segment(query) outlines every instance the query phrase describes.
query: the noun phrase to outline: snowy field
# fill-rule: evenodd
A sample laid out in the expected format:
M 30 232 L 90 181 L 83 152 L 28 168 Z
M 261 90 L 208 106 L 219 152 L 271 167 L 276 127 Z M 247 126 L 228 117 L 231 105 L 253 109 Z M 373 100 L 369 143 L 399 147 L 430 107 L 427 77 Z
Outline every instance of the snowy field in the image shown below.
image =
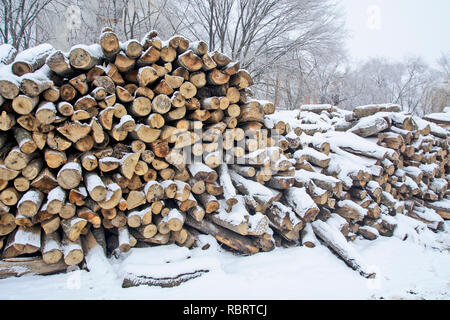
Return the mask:
M 190 250 L 175 245 L 141 249 L 135 248 L 118 259 L 99 259 L 97 254 L 91 272 L 77 270 L 63 274 L 48 276 L 27 275 L 20 278 L 0 279 L 0 299 L 194 299 L 211 300 L 236 299 L 240 300 L 255 299 L 289 300 L 294 299 L 450 299 L 450 223 L 446 222 L 445 231 L 437 234 L 430 231 L 423 231 L 415 237 L 409 236 L 405 242 L 395 236 L 390 238 L 381 237 L 374 241 L 358 239 L 352 244 L 378 275 L 375 280 L 367 280 L 348 267 L 325 247 L 321 245 L 313 249 L 304 247 L 278 248 L 271 252 L 245 257 L 234 255 L 222 249 L 211 236 L 202 236 L 201 241 L 212 245 L 206 250 L 197 249 Z M 124 271 L 131 270 L 149 272 L 154 275 L 168 274 L 190 268 L 203 268 L 207 266 L 212 271 L 173 288 L 165 288 L 144 286 L 129 288 L 121 288 Z M 165 263 L 171 261 L 170 265 Z

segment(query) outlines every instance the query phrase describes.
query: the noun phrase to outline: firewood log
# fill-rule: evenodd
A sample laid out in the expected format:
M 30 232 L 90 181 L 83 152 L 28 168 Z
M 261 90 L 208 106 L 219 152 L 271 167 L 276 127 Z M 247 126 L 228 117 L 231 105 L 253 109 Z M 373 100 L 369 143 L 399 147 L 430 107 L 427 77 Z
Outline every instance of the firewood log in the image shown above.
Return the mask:
M 96 65 L 99 64 L 103 57 L 102 47 L 98 44 L 94 44 L 88 46 L 84 45 L 80 45 L 72 47 L 69 54 L 69 60 L 72 67 L 77 69 L 86 70 L 92 69 L 91 68 Z
M 16 123 L 16 119 L 14 115 L 6 112 L 7 111 L 2 111 L 0 115 L 0 130 L 5 131 L 7 131 L 11 129 Z M 0 89 L 1 87 L 1 79 L 0 81 Z
M 305 227 L 301 232 L 301 241 L 302 245 L 307 247 L 309 248 L 313 248 L 319 244 L 319 242 L 316 237 L 312 228 L 311 224 L 307 223 Z
M 337 213 L 345 218 L 352 219 L 358 221 L 362 221 L 367 214 L 367 210 L 363 208 L 354 202 L 350 200 L 342 200 L 338 202 L 337 201 L 337 206 L 336 213 Z
M 1 52 L 0 59 L 0 64 L 7 65 L 12 63 L 17 54 L 17 50 L 11 45 L 6 43 L 1 45 L 0 46 L 1 50 L 0 51 Z M 204 44 L 200 45 L 203 48 L 205 48 Z M 197 47 L 199 44 L 199 42 L 197 42 Z M 205 45 L 207 44 L 203 42 Z
M 119 228 L 126 226 L 127 222 L 127 218 L 123 212 L 121 211 L 117 211 L 117 213 L 114 218 L 113 218 L 110 220 L 112 227 Z
M 67 193 L 59 186 L 50 191 L 47 196 L 47 200 L 46 205 L 47 211 L 52 214 L 56 214 L 59 213 L 66 199 Z
M 234 172 L 230 170 L 230 177 L 234 185 L 239 192 L 245 195 L 249 196 L 256 201 L 257 205 L 255 209 L 258 212 L 265 212 L 268 207 L 270 207 L 271 203 L 280 199 L 282 195 L 281 193 L 268 188 L 261 185 L 256 182 L 246 179 Z
M 188 71 L 193 72 L 200 70 L 203 66 L 202 59 L 198 56 L 191 50 L 189 50 L 179 55 L 178 58 L 177 63 L 181 66 L 188 70 Z
M 282 235 L 288 239 L 293 241 L 298 240 L 297 236 L 299 232 L 303 229 L 305 225 L 303 221 L 295 214 L 293 210 L 279 202 L 273 202 L 269 209 L 265 213 L 270 220 L 272 226 L 280 231 L 294 231 L 290 233 L 288 232 L 282 232 Z
M 219 202 L 218 202 L 216 197 L 213 195 L 206 193 L 201 193 L 203 194 L 196 195 L 196 197 L 202 205 L 205 210 L 207 214 L 217 211 L 219 208 Z
M 21 198 L 17 205 L 17 212 L 27 217 L 32 217 L 37 214 L 37 213 L 40 208 L 44 198 L 44 194 L 40 191 L 36 189 L 32 189 L 28 191 L 21 197 Z
M 80 164 L 76 162 L 67 162 L 59 171 L 57 177 L 58 184 L 64 189 L 69 190 L 78 187 L 81 181 L 82 177 L 82 169 Z
M 356 252 L 348 245 L 346 239 L 341 233 L 334 229 L 329 225 L 319 220 L 312 223 L 312 227 L 316 235 L 321 239 L 327 243 L 330 247 L 334 251 L 353 269 L 359 272 L 363 276 L 367 278 L 372 278 L 376 275 L 374 273 L 369 271 L 367 267 Z
M 195 85 L 192 83 L 188 81 L 186 81 L 180 86 L 179 90 L 181 94 L 186 98 L 184 99 L 190 99 L 194 97 L 197 93 L 197 89 Z
M 196 221 L 198 222 L 202 221 L 204 217 L 206 212 L 205 211 L 201 206 L 196 206 L 188 210 L 188 214 Z
M 37 96 L 53 86 L 54 86 L 54 83 L 51 78 L 52 78 L 51 71 L 47 65 L 43 65 L 40 69 L 33 73 L 26 74 L 21 77 L 21 81 L 20 88 L 23 93 L 31 97 Z
M 226 229 L 222 227 L 216 225 L 210 221 L 204 219 L 204 220 L 198 222 L 188 216 L 186 219 L 186 224 L 200 231 L 205 233 L 210 234 L 216 238 L 220 242 L 235 250 L 239 251 L 243 254 L 253 254 L 259 252 L 259 250 L 253 243 L 249 238 L 240 235 Z
M 24 177 L 17 177 L 13 182 L 15 190 L 19 191 L 20 192 L 24 192 L 30 189 L 30 181 Z
M 239 89 L 243 89 L 248 88 L 248 87 L 253 85 L 253 80 L 249 73 L 245 70 L 244 69 L 240 69 L 235 75 L 231 76 L 230 81 L 230 85 L 237 87 Z
M 74 216 L 76 212 L 76 208 L 75 204 L 69 202 L 65 202 L 62 207 L 59 213 L 58 214 L 61 218 L 65 219 L 69 219 Z
M 19 200 L 20 195 L 16 187 L 10 187 L 1 191 L 0 196 L 0 200 L 4 205 L 9 206 L 14 206 Z M 16 179 L 13 181 L 16 181 L 17 177 Z
M 34 226 L 30 227 L 21 227 L 17 229 L 12 233 L 8 237 L 7 243 L 4 247 L 3 252 L 3 258 L 9 258 L 16 257 L 23 254 L 29 254 L 34 253 L 40 250 L 41 244 L 41 228 L 38 226 Z
M 14 215 L 7 212 L 3 212 L 0 216 L 0 235 L 3 236 L 10 234 L 16 227 L 15 219 Z
M 381 116 L 374 115 L 372 116 L 366 117 L 361 120 L 354 126 L 349 130 L 352 132 L 362 137 L 368 137 L 376 134 L 389 128 L 390 126 L 390 122 Z
M 12 104 L 12 109 L 19 114 L 24 115 L 28 114 L 36 107 L 39 102 L 39 96 L 30 97 L 26 95 L 18 95 L 13 99 Z
M 86 226 L 87 222 L 85 219 L 77 217 L 72 217 L 72 218 L 61 221 L 61 226 L 63 230 L 66 237 L 71 241 L 76 241 L 79 237 L 82 229 Z
M 138 240 L 149 239 L 155 236 L 156 236 L 157 232 L 158 232 L 157 227 L 155 224 L 147 224 L 149 225 L 142 226 L 138 228 L 134 229 L 137 231 L 131 230 L 132 233 Z
M 195 163 L 188 166 L 190 172 L 192 176 L 192 177 L 198 180 L 203 180 L 208 183 L 212 183 L 218 180 L 218 176 L 217 172 L 206 165 L 202 163 Z
M 283 190 L 291 188 L 294 185 L 295 179 L 291 177 L 276 176 L 272 176 L 270 180 L 268 181 L 267 181 L 266 185 L 272 188 L 279 190 Z
M 314 221 L 318 214 L 319 210 L 317 206 L 308 194 L 305 188 L 292 187 L 285 193 L 285 197 L 287 202 L 298 216 L 306 221 Z
M 45 234 L 43 237 L 41 249 L 42 255 L 42 260 L 47 264 L 53 264 L 57 263 L 61 260 L 63 255 L 61 245 L 61 240 L 59 234 L 56 232 L 54 232 L 49 234 Z
M 144 50 L 139 58 L 137 62 L 139 66 L 148 66 L 158 61 L 161 56 L 161 51 L 157 48 L 153 46 L 150 46 L 150 47 Z M 164 57 L 166 57 L 166 52 L 164 52 Z
M 101 218 L 99 214 L 86 207 L 83 207 L 77 210 L 77 215 L 78 217 L 86 220 L 90 223 L 91 223 L 94 228 L 99 228 L 101 225 Z
M 73 69 L 71 67 L 68 57 L 68 55 L 60 50 L 56 50 L 51 53 L 46 59 L 45 63 L 52 71 L 60 76 L 65 77 L 69 77 L 75 73 Z
M 423 222 L 431 229 L 434 230 L 438 230 L 442 228 L 443 226 L 444 221 L 440 215 L 435 212 L 435 211 L 425 207 L 420 206 L 416 204 L 413 209 L 414 210 L 408 210 L 406 214 L 408 216 Z
M 147 225 L 151 223 L 152 221 L 152 213 L 151 208 L 152 207 L 148 206 L 140 210 L 134 210 L 129 212 L 127 218 L 127 223 L 130 227 L 134 228 L 138 228 L 142 225 Z
M 231 166 L 233 170 L 234 171 L 240 175 L 249 178 L 251 178 L 255 176 L 256 172 L 255 168 L 250 166 L 233 165 Z
M 84 253 L 82 248 L 80 239 L 78 238 L 74 241 L 69 240 L 65 235 L 62 241 L 63 252 L 63 256 L 65 264 L 69 266 L 73 266 L 78 264 L 81 263 L 84 257 Z
M 21 76 L 26 74 L 31 73 L 43 66 L 45 62 L 47 57 L 55 50 L 50 44 L 42 44 L 32 48 L 30 48 L 21 52 L 17 54 L 11 67 L 12 72 L 16 75 Z
M 1 267 L 0 278 L 6 278 L 14 276 L 21 276 L 27 274 L 45 275 L 49 274 L 53 274 L 66 271 L 67 266 L 62 260 L 56 263 L 48 264 L 44 262 L 42 258 L 38 257 L 25 257 L 21 258 L 15 258 L 7 259 L 3 260 L 0 264 Z

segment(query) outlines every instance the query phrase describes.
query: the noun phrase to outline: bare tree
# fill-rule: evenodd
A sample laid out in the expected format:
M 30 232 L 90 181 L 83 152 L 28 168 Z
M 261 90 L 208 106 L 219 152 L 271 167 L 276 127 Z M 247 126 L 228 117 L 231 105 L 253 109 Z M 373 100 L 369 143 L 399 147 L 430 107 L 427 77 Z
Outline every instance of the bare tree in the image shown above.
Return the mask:
M 167 37 L 172 35 L 178 31 L 180 23 L 172 13 L 176 10 L 180 10 L 179 6 L 174 1 L 164 0 L 114 0 L 108 1 L 92 0 L 94 1 L 79 3 L 81 9 L 83 22 L 80 34 L 89 39 L 88 33 L 97 37 L 103 27 L 110 27 L 117 33 L 120 38 L 125 40 L 132 39 L 141 39 L 149 30 L 157 30 L 162 37 Z M 71 2 L 64 0 L 68 6 Z
M 437 62 L 440 70 L 443 73 L 444 77 L 450 81 L 450 52 L 446 52 L 448 53 L 442 53 L 440 57 Z
M 284 56 L 270 69 L 266 69 L 265 76 L 258 79 L 259 85 L 255 86 L 257 94 L 261 96 L 264 89 L 265 97 L 267 100 L 271 96 L 278 97 L 276 106 L 286 109 L 292 109 L 299 108 L 300 104 L 321 103 L 326 103 L 339 105 L 349 99 L 344 93 L 346 84 L 344 80 L 347 79 L 350 70 L 345 52 L 340 42 L 336 41 L 334 45 L 329 44 L 317 49 L 309 51 L 305 51 L 300 48 L 289 52 Z
M 125 39 L 139 38 L 143 37 L 149 30 L 158 30 L 161 36 L 170 36 L 178 32 L 180 27 L 183 23 L 183 21 L 179 21 L 172 13 L 175 11 L 186 12 L 180 6 L 172 1 L 166 0 L 150 1 L 152 0 L 122 0 L 126 5 L 124 6 L 122 28 Z M 178 16 L 184 19 L 182 12 Z M 186 6 L 190 6 L 188 2 Z
M 377 57 L 368 59 L 366 62 L 355 66 L 344 74 L 342 80 L 342 86 L 340 94 L 343 98 L 340 103 L 342 107 L 351 109 L 359 105 L 378 103 L 396 103 L 401 105 L 404 110 L 419 115 L 439 111 L 445 106 L 445 86 L 443 82 L 443 78 L 438 71 L 429 66 L 419 57 L 412 57 L 406 58 L 401 62 L 392 61 L 386 58 Z
M 8 43 L 12 45 L 17 49 L 25 49 L 29 47 L 33 38 L 40 38 L 34 33 L 38 30 L 36 27 L 36 22 L 39 16 L 47 6 L 48 7 L 54 0 L 1 0 L 2 8 L 0 11 L 0 38 L 2 43 Z
M 342 39 L 342 25 L 336 4 L 332 1 L 324 0 L 191 0 L 192 5 L 190 7 L 184 30 L 196 39 L 207 39 L 211 50 L 218 50 L 229 54 L 233 59 L 241 61 L 242 67 L 250 70 L 254 76 L 259 77 L 289 53 L 296 50 L 301 50 L 305 55 L 310 54 L 320 46 L 324 48 Z M 183 16 L 178 18 L 183 21 Z

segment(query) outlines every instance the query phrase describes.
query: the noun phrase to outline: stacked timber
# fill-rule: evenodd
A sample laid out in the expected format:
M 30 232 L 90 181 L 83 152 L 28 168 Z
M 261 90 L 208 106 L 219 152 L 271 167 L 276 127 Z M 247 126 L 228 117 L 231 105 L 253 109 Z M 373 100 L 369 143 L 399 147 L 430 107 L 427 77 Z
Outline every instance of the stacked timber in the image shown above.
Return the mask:
M 209 226 L 196 227 L 209 233 L 216 232 L 216 238 L 240 252 L 235 244 L 238 238 L 248 236 L 249 246 L 243 247 L 246 254 L 271 246 L 267 217 L 260 212 L 248 211 L 248 202 L 260 207 L 265 194 L 241 196 L 236 191 L 227 165 L 223 163 L 222 141 L 228 157 L 236 159 L 245 155 L 245 132 L 237 124 L 274 113 L 273 103 L 247 99 L 240 93 L 253 84 L 252 76 L 235 61 L 217 51 L 210 52 L 205 42 L 190 42 L 182 36 L 175 36 L 166 41 L 161 40 L 154 31 L 148 33 L 142 41 L 130 40 L 122 43 L 111 29 L 105 28 L 96 44 L 74 46 L 66 53 L 45 44 L 17 53 L 10 45 L 1 45 L 0 105 L 1 191 L 0 238 L 3 259 L 32 254 L 41 255 L 45 263 L 53 264 L 62 261 L 69 266 L 81 263 L 84 259 L 83 240 L 91 232 L 109 253 L 116 251 L 125 252 L 134 246 L 156 245 L 174 243 L 191 247 L 198 232 L 191 226 L 202 222 Z M 239 172 L 243 174 L 251 169 L 241 166 Z M 198 159 L 194 161 L 186 156 L 187 152 Z M 258 170 L 258 177 L 267 171 Z M 282 156 L 274 150 L 274 157 Z
M 401 106 L 392 104 L 355 107 L 354 111 L 347 111 L 328 105 L 303 105 L 300 111 L 279 112 L 273 115 L 264 116 L 266 125 L 279 131 L 288 143 L 284 154 L 295 161 L 294 187 L 303 188 L 320 210 L 318 218 L 338 229 L 349 240 L 353 240 L 358 236 L 373 240 L 380 236 L 393 236 L 397 224 L 396 215 L 401 214 L 421 221 L 434 231 L 443 230 L 444 219 L 449 219 L 450 201 L 448 197 L 448 131 L 440 126 L 413 115 L 401 111 Z
M 422 119 L 400 112 L 399 106 L 391 105 L 358 107 L 352 113 L 327 105 L 302 106 L 301 110 L 288 115 L 276 112 L 272 102 L 255 99 L 251 90 L 253 80 L 249 73 L 223 53 L 212 51 L 203 41 L 191 42 L 180 35 L 163 42 L 153 30 L 142 41 L 130 40 L 122 43 L 111 29 L 105 28 L 96 44 L 74 46 L 66 53 L 45 44 L 19 53 L 7 46 L 0 47 L 0 247 L 4 260 L 26 255 L 40 255 L 45 264 L 77 265 L 82 262 L 91 243 L 97 242 L 106 254 L 128 252 L 131 248 L 175 243 L 192 248 L 199 233 L 210 234 L 226 247 L 242 254 L 270 251 L 276 246 L 302 245 L 313 247 L 323 240 L 352 267 L 365 276 L 372 275 L 358 261 L 347 242 L 359 236 L 369 239 L 393 235 L 396 225 L 395 214 L 403 214 L 421 221 L 434 230 L 442 229 L 442 218 L 448 218 L 447 191 L 447 170 L 448 154 L 447 131 Z

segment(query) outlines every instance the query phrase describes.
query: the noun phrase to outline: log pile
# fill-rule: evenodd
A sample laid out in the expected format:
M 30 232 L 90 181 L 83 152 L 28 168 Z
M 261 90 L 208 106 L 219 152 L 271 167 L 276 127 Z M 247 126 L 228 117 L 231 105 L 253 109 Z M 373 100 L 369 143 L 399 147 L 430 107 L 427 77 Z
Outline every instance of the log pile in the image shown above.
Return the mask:
M 267 126 L 277 129 L 288 143 L 285 153 L 295 160 L 294 188 L 289 189 L 290 194 L 297 188 L 303 188 L 320 210 L 318 218 L 340 230 L 349 241 L 353 240 L 359 235 L 372 241 L 380 236 L 393 236 L 398 221 L 392 218 L 400 213 L 425 223 L 432 231 L 443 230 L 444 219 L 448 219 L 450 210 L 448 195 L 448 133 L 446 129 L 420 118 L 401 111 L 401 106 L 390 104 L 357 107 L 351 112 L 327 105 L 302 106 L 300 112 L 269 115 L 264 118 Z
M 356 262 L 347 242 L 360 235 L 367 239 L 393 235 L 396 223 L 391 216 L 403 214 L 426 223 L 432 230 L 439 230 L 449 211 L 446 205 L 448 152 L 447 131 L 422 119 L 399 112 L 399 106 L 391 105 L 358 107 L 351 113 L 328 105 L 305 106 L 293 116 L 283 117 L 269 101 L 255 99 L 250 88 L 254 83 L 250 74 L 224 54 L 210 50 L 203 41 L 191 42 L 180 35 L 163 42 L 153 30 L 142 41 L 130 40 L 122 43 L 111 29 L 105 28 L 96 44 L 75 46 L 65 53 L 46 44 L 17 53 L 6 45 L 0 46 L 0 246 L 3 260 L 28 255 L 40 255 L 46 264 L 64 263 L 69 266 L 80 264 L 86 255 L 87 242 L 95 240 L 107 254 L 125 252 L 132 248 L 176 243 L 191 248 L 200 233 L 210 234 L 228 248 L 242 254 L 270 251 L 276 246 L 304 245 L 313 248 L 321 240 L 326 243 L 354 268 L 367 277 L 371 274 Z
M 272 103 L 248 99 L 242 92 L 253 83 L 250 74 L 217 50 L 210 52 L 205 42 L 190 42 L 179 35 L 163 42 L 153 30 L 141 41 L 131 40 L 122 43 L 111 29 L 105 28 L 96 44 L 74 46 L 66 53 L 45 44 L 18 53 L 8 45 L 1 46 L 0 104 L 1 188 L 0 192 L 1 212 L 0 236 L 3 260 L 25 255 L 41 255 L 44 262 L 51 264 L 62 261 L 69 266 L 81 263 L 86 253 L 83 244 L 91 233 L 107 252 L 127 252 L 131 247 L 175 243 L 189 247 L 193 245 L 199 228 L 209 233 L 216 232 L 216 237 L 236 250 L 251 253 L 259 251 L 271 237 L 267 233 L 269 220 L 261 213 L 254 214 L 246 209 L 248 200 L 260 207 L 265 195 L 239 196 L 233 184 L 228 166 L 223 164 L 222 141 L 229 157 L 236 159 L 246 154 L 245 131 L 237 124 L 275 112 Z M 186 156 L 187 152 L 200 160 L 194 162 Z M 239 237 L 250 244 L 239 246 Z M 258 179 L 267 171 L 258 170 Z M 195 229 L 196 223 L 204 223 Z

